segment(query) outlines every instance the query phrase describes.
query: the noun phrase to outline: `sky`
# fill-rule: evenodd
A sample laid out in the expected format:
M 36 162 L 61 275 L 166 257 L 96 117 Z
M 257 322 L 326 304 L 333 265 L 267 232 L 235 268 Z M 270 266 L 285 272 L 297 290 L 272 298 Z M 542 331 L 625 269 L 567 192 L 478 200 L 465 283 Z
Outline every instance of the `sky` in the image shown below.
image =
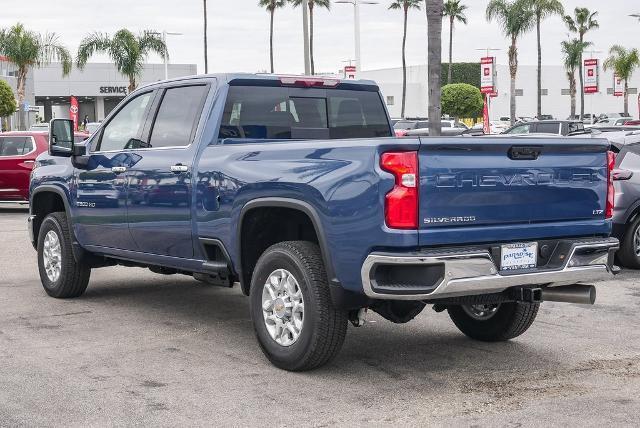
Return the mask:
M 0 0 L 0 27 L 5 28 L 20 22 L 33 31 L 58 33 L 61 42 L 75 53 L 82 37 L 95 31 L 111 34 L 124 27 L 136 32 L 147 29 L 179 32 L 184 35 L 168 37 L 170 61 L 174 63 L 197 63 L 199 73 L 204 71 L 202 0 L 63 0 Z M 269 14 L 257 5 L 258 0 L 207 0 L 209 21 L 209 72 L 249 72 L 266 71 L 269 67 Z M 362 66 L 363 70 L 397 67 L 401 66 L 402 12 L 387 9 L 392 0 L 380 0 L 379 5 L 361 5 L 362 35 Z M 579 6 L 598 11 L 600 28 L 587 35 L 587 39 L 593 42 L 596 56 L 604 57 L 610 46 L 616 44 L 640 48 L 640 21 L 627 15 L 640 11 L 640 0 L 564 0 L 563 4 L 568 12 Z M 315 54 L 316 72 L 336 72 L 354 57 L 353 26 L 353 6 L 346 4 L 333 4 L 330 11 L 315 10 Z M 494 53 L 500 63 L 506 64 L 508 42 L 496 24 L 486 22 L 484 13 L 488 0 L 461 0 L 469 7 L 467 11 L 468 25 L 456 24 L 454 36 L 454 61 L 476 61 L 484 54 L 477 49 L 498 48 Z M 289 7 L 275 11 L 275 67 L 277 73 L 303 73 L 302 25 L 301 10 Z M 426 64 L 427 50 L 426 41 L 427 37 L 426 18 L 423 10 L 412 10 L 410 14 L 407 43 L 407 65 Z M 552 65 L 561 64 L 560 42 L 568 37 L 568 30 L 559 17 L 551 17 L 543 22 L 542 33 L 543 62 Z M 519 59 L 521 64 L 536 64 L 535 30 L 519 40 Z M 443 62 L 448 59 L 448 22 L 443 25 Z M 93 61 L 100 62 L 109 60 L 103 56 L 96 56 Z M 152 55 L 147 62 L 161 62 L 160 58 Z

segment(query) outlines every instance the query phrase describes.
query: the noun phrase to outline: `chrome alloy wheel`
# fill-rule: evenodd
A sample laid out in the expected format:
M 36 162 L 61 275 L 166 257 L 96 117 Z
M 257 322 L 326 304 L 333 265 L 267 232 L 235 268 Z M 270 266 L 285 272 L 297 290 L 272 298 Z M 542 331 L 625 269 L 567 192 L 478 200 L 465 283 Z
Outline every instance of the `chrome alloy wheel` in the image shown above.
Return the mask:
M 463 305 L 462 307 L 466 314 L 472 318 L 476 320 L 487 320 L 493 317 L 496 313 L 500 306 L 500 304 L 481 304 L 479 305 Z
M 55 231 L 51 230 L 45 236 L 43 247 L 43 260 L 46 273 L 48 278 L 51 282 L 55 282 L 59 279 L 61 272 L 62 253 L 61 248 L 61 244 L 58 235 Z
M 634 245 L 634 251 L 636 256 L 640 258 L 640 226 L 636 228 L 634 235 L 634 241 L 633 239 Z
M 271 273 L 264 284 L 262 296 L 262 308 L 265 325 L 272 339 L 282 346 L 289 346 L 295 343 L 298 339 L 303 328 L 304 316 L 304 302 L 301 288 L 293 275 L 288 271 L 284 269 L 278 269 Z

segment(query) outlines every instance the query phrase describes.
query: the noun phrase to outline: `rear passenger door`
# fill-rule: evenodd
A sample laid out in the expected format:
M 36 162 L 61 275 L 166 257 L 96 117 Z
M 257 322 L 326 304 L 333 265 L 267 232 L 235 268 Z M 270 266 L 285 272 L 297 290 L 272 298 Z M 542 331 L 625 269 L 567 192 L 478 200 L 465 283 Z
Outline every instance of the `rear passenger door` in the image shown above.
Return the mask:
M 181 83 L 180 85 L 168 86 L 160 89 L 141 140 L 130 152 L 138 161 L 129 169 L 128 208 L 129 229 L 139 250 L 146 253 L 184 258 L 194 257 L 191 220 L 193 161 L 197 152 L 196 131 L 201 120 L 203 106 L 210 88 L 210 83 Z
M 35 144 L 33 138 L 28 136 L 0 136 L 0 201 L 12 201 L 16 200 L 23 201 L 28 200 L 28 194 L 29 178 L 33 165 L 33 156 L 28 156 L 35 151 Z

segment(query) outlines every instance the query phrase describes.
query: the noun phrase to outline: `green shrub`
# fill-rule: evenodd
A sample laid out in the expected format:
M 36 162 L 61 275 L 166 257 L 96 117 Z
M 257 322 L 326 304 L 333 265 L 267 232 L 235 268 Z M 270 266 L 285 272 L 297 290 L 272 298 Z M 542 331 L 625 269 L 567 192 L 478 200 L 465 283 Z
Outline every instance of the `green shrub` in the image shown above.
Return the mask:
M 11 115 L 16 112 L 18 107 L 16 102 L 15 97 L 11 88 L 4 80 L 0 80 L 0 117 L 5 117 Z
M 477 87 L 463 83 L 457 83 L 453 84 L 442 86 L 442 96 L 441 100 L 442 106 L 442 113 L 457 118 L 464 118 L 477 117 L 482 114 L 483 104 L 483 100 L 481 92 Z

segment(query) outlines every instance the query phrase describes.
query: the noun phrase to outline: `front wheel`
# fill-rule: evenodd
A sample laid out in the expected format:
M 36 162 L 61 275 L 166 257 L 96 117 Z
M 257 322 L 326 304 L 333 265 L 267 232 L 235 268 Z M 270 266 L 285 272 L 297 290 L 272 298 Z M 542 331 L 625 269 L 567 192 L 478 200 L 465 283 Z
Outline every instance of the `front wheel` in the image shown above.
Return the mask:
M 326 273 L 319 248 L 315 243 L 301 241 L 289 241 L 276 244 L 267 249 L 259 259 L 252 276 L 250 295 L 250 305 L 251 317 L 259 344 L 266 357 L 276 366 L 284 370 L 295 371 L 311 370 L 325 364 L 337 355 L 343 343 L 346 334 L 348 317 L 346 312 L 333 307 L 329 292 L 329 288 Z
M 505 341 L 521 335 L 531 326 L 535 319 L 539 308 L 539 303 L 531 303 L 509 302 L 511 303 L 471 305 L 455 305 L 447 307 L 450 317 L 459 330 L 467 336 L 476 340 L 490 342 Z
M 89 281 L 91 269 L 84 265 L 79 264 L 75 259 L 72 252 L 72 237 L 65 213 L 57 212 L 49 215 L 45 218 L 39 230 L 37 250 L 39 272 L 42 284 L 47 294 L 56 298 L 73 298 L 82 295 L 86 289 Z

